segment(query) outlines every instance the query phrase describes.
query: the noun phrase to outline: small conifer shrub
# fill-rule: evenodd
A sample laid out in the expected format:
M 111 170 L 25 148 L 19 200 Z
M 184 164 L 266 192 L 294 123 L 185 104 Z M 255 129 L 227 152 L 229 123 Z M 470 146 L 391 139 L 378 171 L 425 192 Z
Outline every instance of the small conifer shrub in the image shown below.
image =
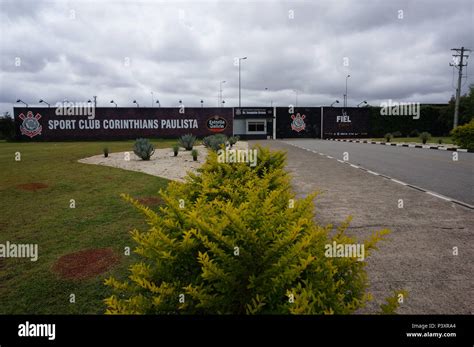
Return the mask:
M 193 161 L 197 161 L 198 155 L 198 151 L 195 149 L 193 149 L 192 152 Z
M 178 144 L 174 144 L 176 145 L 173 145 L 172 150 L 173 148 L 173 153 L 175 157 L 178 155 L 180 146 Z

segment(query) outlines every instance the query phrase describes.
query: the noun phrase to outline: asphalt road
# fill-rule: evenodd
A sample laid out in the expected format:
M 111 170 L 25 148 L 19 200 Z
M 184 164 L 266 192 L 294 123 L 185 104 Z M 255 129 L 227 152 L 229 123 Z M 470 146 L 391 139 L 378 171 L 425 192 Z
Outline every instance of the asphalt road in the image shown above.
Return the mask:
M 458 156 L 458 161 L 453 160 L 453 152 L 438 150 L 368 144 L 311 139 L 287 139 L 286 143 L 293 144 L 331 156 L 337 159 L 344 160 L 344 151 L 348 154 L 348 162 L 401 181 L 450 198 L 469 204 L 474 206 L 474 153 L 455 152 Z
M 474 314 L 474 297 L 472 293 L 474 273 L 474 232 L 474 210 L 439 198 L 339 162 L 335 158 L 340 157 L 339 152 L 342 148 L 355 156 L 351 159 L 364 158 L 359 149 L 371 151 L 365 156 L 378 164 L 377 153 L 383 157 L 379 160 L 387 166 L 393 160 L 392 149 L 377 145 L 358 146 L 358 144 L 314 141 L 297 141 L 300 146 L 315 146 L 322 152 L 331 153 L 334 159 L 293 146 L 282 141 L 267 140 L 255 142 L 273 149 L 286 151 L 288 157 L 286 168 L 292 178 L 292 186 L 297 198 L 303 197 L 312 192 L 319 192 L 314 202 L 316 224 L 325 226 L 332 225 L 334 229 L 352 215 L 352 219 L 345 233 L 361 242 L 377 231 L 387 228 L 391 231 L 386 240 L 378 244 L 379 249 L 368 256 L 366 269 L 369 277 L 369 291 L 375 298 L 357 313 L 374 314 L 380 312 L 380 304 L 396 290 L 403 289 L 408 292 L 408 297 L 396 311 L 401 314 Z M 441 155 L 435 150 L 421 149 L 412 155 Z M 412 172 L 418 173 L 417 166 L 431 165 L 438 160 L 424 161 L 419 160 Z M 407 156 L 412 161 L 417 161 L 403 151 L 400 160 Z M 453 253 L 453 247 L 459 247 L 459 252 Z M 404 206 L 398 205 L 401 198 Z

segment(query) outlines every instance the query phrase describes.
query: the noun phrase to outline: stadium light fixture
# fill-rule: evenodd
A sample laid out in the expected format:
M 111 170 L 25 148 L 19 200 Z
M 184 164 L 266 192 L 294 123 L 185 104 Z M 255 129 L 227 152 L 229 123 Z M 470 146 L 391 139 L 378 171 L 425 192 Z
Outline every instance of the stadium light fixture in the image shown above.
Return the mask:
M 41 100 L 40 98 L 39 103 L 44 103 L 48 105 L 48 109 L 50 106 L 50 104 L 42 99 Z
M 22 103 L 26 105 L 27 108 L 28 106 L 28 104 L 20 99 L 19 99 L 15 102 L 20 103 Z

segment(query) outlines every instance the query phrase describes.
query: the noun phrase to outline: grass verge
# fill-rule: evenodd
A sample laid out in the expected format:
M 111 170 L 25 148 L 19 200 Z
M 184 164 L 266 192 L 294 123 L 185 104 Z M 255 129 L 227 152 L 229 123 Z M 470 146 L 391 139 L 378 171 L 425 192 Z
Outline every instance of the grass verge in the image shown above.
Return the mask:
M 132 150 L 134 141 L 100 142 L 58 142 L 38 143 L 0 142 L 0 211 L 0 244 L 10 243 L 29 243 L 38 244 L 39 259 L 33 262 L 25 258 L 0 258 L 0 314 L 99 314 L 104 312 L 103 299 L 109 295 L 108 289 L 103 284 L 104 278 L 112 275 L 122 277 L 133 260 L 133 251 L 131 256 L 124 256 L 124 247 L 132 246 L 128 231 L 134 228 L 145 228 L 146 224 L 140 214 L 120 199 L 119 194 L 126 193 L 132 196 L 145 198 L 155 196 L 159 189 L 167 186 L 167 180 L 149 175 L 109 167 L 79 164 L 78 159 L 102 153 L 103 147 L 108 147 L 110 152 Z M 90 278 L 78 280 L 67 280 L 54 273 L 51 268 L 62 255 L 94 248 L 112 248 L 119 257 L 119 263 L 107 272 Z M 158 148 L 170 147 L 176 140 L 153 140 L 153 144 Z M 25 190 L 17 185 L 39 183 L 48 187 L 36 190 Z M 75 293 L 76 303 L 69 303 L 70 295 Z M 21 161 L 15 161 L 15 152 L 21 153 Z M 75 199 L 76 208 L 70 208 L 70 199 Z

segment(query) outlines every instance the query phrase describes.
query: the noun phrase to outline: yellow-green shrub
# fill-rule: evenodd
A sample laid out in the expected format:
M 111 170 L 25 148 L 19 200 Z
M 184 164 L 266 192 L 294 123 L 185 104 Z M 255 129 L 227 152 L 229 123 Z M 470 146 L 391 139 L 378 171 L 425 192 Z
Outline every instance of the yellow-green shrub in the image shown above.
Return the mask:
M 365 262 L 349 257 L 331 258 L 325 256 L 325 246 L 335 241 L 339 244 L 356 243 L 354 239 L 345 234 L 348 222 L 335 230 L 330 226 L 319 226 L 314 221 L 314 193 L 302 199 L 296 199 L 290 188 L 289 177 L 284 170 L 285 154 L 259 148 L 258 163 L 254 168 L 242 163 L 218 163 L 216 154 L 211 152 L 199 175 L 190 174 L 185 183 L 171 182 L 167 191 L 159 193 L 167 204 L 156 213 L 127 196 L 123 196 L 145 214 L 150 228 L 146 233 L 135 230 L 131 233 L 138 247 L 134 250 L 143 260 L 131 267 L 128 280 L 107 279 L 106 284 L 114 289 L 115 294 L 105 300 L 108 314 L 348 314 L 363 306 L 368 297 Z M 364 242 L 366 257 L 387 231 L 383 229 Z

